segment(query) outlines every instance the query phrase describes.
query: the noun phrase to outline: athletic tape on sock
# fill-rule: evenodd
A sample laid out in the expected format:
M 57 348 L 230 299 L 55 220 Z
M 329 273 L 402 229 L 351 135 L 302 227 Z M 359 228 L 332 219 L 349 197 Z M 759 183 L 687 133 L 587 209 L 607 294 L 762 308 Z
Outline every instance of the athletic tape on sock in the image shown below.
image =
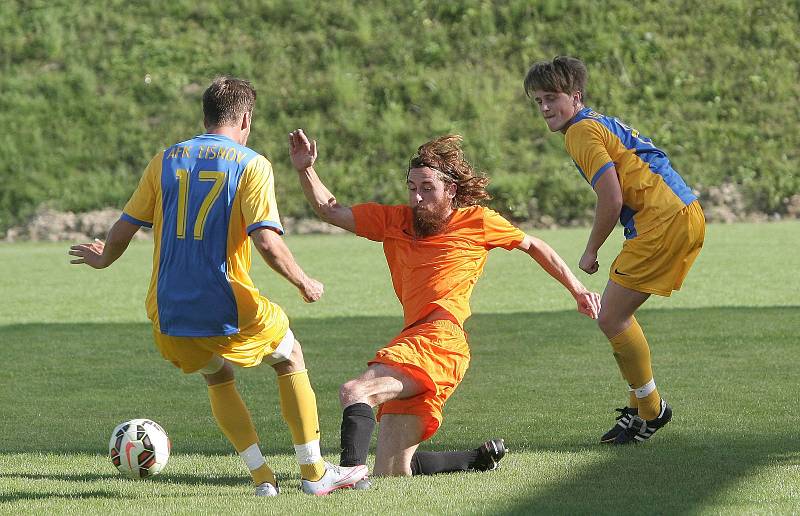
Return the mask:
M 244 460 L 247 465 L 248 469 L 252 471 L 257 469 L 266 463 L 265 459 L 262 454 L 257 443 L 256 443 L 239 453 L 240 457 Z
M 654 379 L 652 379 L 643 386 L 639 388 L 635 389 L 636 397 L 640 399 L 646 397 L 656 389 L 656 385 Z
M 294 445 L 298 463 L 301 464 L 314 464 L 321 460 L 322 460 L 319 442 L 319 440 L 314 440 L 307 443 L 298 445 Z
M 213 355 L 207 365 L 199 370 L 199 373 L 209 375 L 214 374 L 218 372 L 222 369 L 225 364 L 225 359 L 218 355 Z

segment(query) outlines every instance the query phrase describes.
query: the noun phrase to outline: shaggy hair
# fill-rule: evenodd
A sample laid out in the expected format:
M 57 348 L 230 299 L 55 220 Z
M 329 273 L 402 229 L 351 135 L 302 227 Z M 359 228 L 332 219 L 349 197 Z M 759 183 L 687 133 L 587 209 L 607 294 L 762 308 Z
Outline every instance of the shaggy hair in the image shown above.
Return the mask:
M 566 56 L 557 56 L 550 62 L 545 61 L 536 63 L 529 69 L 524 80 L 524 87 L 527 97 L 532 97 L 534 91 L 539 90 L 561 93 L 571 94 L 577 91 L 581 92 L 581 96 L 585 98 L 585 91 L 588 73 L 584 63 L 578 59 Z
M 430 141 L 419 147 L 416 154 L 409 161 L 408 173 L 411 169 L 426 167 L 436 170 L 440 179 L 447 183 L 454 183 L 457 187 L 456 194 L 453 200 L 453 207 L 458 208 L 480 204 L 484 200 L 489 200 L 492 196 L 485 190 L 490 179 L 484 175 L 477 175 L 469 162 L 465 160 L 461 146 L 462 137 L 458 135 L 445 135 Z

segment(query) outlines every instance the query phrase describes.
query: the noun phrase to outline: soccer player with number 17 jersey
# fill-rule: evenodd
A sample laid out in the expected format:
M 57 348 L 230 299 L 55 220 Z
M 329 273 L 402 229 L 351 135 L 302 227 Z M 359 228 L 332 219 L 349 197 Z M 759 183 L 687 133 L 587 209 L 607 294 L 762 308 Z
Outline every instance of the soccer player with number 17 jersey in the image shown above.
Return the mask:
M 629 385 L 629 405 L 619 410 L 618 422 L 600 438 L 603 443 L 624 444 L 645 441 L 672 419 L 672 409 L 659 394 L 653 376 L 649 345 L 634 315 L 635 311 L 653 294 L 668 296 L 680 287 L 704 242 L 705 226 L 704 214 L 695 195 L 672 166 L 665 152 L 654 145 L 652 141 L 617 119 L 596 112 L 584 105 L 587 70 L 579 59 L 561 56 L 550 62 L 535 63 L 529 70 L 524 81 L 525 91 L 536 103 L 549 129 L 564 133 L 566 149 L 583 177 L 595 190 L 597 197 L 595 220 L 585 251 L 579 263 L 580 268 L 591 275 L 598 271 L 597 253 L 619 219 L 624 228 L 625 242 L 621 252 L 610 267 L 610 279 L 604 292 L 598 324 L 610 342 L 621 373 Z
M 206 133 L 167 148 L 152 159 L 119 220 L 112 227 L 105 241 L 71 246 L 72 263 L 105 269 L 121 256 L 139 227 L 153 227 L 154 245 L 152 276 L 146 304 L 156 343 L 163 357 L 187 373 L 199 372 L 207 382 L 212 412 L 219 426 L 249 468 L 258 496 L 274 496 L 279 493 L 274 472 L 266 465 L 251 416 L 236 387 L 233 366 L 254 367 L 265 361 L 276 371 L 282 414 L 290 429 L 305 492 L 318 495 L 355 484 L 366 474 L 366 467 L 342 468 L 327 463 L 321 458 L 316 401 L 304 363 L 302 351 L 289 326 L 288 318 L 280 307 L 261 296 L 248 275 L 251 263 L 251 240 L 268 265 L 295 286 L 307 302 L 315 302 L 323 293 L 323 285 L 303 272 L 280 237 L 283 233 L 274 194 L 272 165 L 265 157 L 245 146 L 249 136 L 256 93 L 250 82 L 221 76 L 202 95 Z

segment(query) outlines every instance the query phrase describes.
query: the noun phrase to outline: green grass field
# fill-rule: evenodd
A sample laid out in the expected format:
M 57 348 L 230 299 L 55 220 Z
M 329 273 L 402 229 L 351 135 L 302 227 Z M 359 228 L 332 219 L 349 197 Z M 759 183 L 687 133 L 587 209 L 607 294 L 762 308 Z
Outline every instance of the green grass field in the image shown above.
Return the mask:
M 444 450 L 473 447 L 489 437 L 503 437 L 511 450 L 500 471 L 379 480 L 369 492 L 341 492 L 317 499 L 301 494 L 289 435 L 280 418 L 274 374 L 267 366 L 239 373 L 239 384 L 260 432 L 264 452 L 280 476 L 284 493 L 277 499 L 254 499 L 246 471 L 213 422 L 201 378 L 183 375 L 162 359 L 154 347 L 143 307 L 152 245 L 137 241 L 113 268 L 100 272 L 68 265 L 67 244 L 29 243 L 1 245 L 0 338 L 3 366 L 0 396 L 0 513 L 291 513 L 314 514 L 633 513 L 748 514 L 797 513 L 800 501 L 800 417 L 797 410 L 800 314 L 798 286 L 800 222 L 759 225 L 709 226 L 706 246 L 683 288 L 670 299 L 651 299 L 639 317 L 650 340 L 659 388 L 675 408 L 674 422 L 644 445 L 619 449 L 596 445 L 599 435 L 611 426 L 613 408 L 625 404 L 624 386 L 604 338 L 592 322 L 574 313 L 570 297 L 521 253 L 494 251 L 473 297 L 474 316 L 467 322 L 474 356 L 469 373 L 446 408 L 443 428 L 422 448 Z M 327 295 L 316 305 L 305 305 L 291 288 L 260 263 L 254 264 L 254 278 L 264 293 L 285 307 L 304 349 L 319 403 L 324 455 L 336 461 L 340 417 L 336 388 L 363 368 L 366 360 L 401 327 L 401 316 L 379 245 L 349 236 L 288 236 L 287 240 L 303 267 L 326 283 Z M 146 416 L 164 425 L 173 441 L 173 456 L 162 474 L 146 482 L 121 479 L 105 456 L 111 430 L 119 421 Z M 572 264 L 576 263 L 588 230 L 537 231 Z M 600 267 L 607 267 L 621 242 L 613 240 L 603 251 Z M 605 278 L 581 276 L 591 288 L 601 289 Z

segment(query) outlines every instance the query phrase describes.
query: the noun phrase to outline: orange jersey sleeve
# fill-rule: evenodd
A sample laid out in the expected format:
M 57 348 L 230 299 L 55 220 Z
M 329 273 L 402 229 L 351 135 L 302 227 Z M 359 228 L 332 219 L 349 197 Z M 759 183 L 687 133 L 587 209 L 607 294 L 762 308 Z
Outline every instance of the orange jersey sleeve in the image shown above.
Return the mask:
M 386 237 L 386 232 L 388 228 L 402 224 L 403 213 L 410 210 L 405 206 L 388 206 L 375 203 L 365 203 L 356 205 L 351 208 L 354 217 L 357 235 L 374 241 L 383 242 Z
M 499 247 L 509 250 L 516 248 L 525 238 L 525 233 L 513 225 L 498 213 L 488 208 L 483 210 L 483 224 L 485 244 L 487 249 Z

